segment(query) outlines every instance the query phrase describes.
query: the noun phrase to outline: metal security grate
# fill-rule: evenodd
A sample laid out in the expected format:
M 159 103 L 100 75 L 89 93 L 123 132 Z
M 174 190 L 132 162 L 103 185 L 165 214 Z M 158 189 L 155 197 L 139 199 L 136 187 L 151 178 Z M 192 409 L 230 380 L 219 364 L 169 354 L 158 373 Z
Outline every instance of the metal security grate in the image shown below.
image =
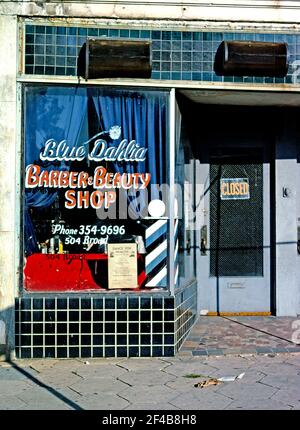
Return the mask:
M 263 276 L 263 166 L 262 162 L 253 162 L 253 164 L 242 163 L 241 161 L 219 160 L 214 160 L 210 167 L 210 179 L 211 183 L 210 196 L 210 272 L 211 276 Z M 220 182 L 221 178 L 248 178 L 250 197 L 249 199 L 230 199 L 222 200 L 220 197 Z

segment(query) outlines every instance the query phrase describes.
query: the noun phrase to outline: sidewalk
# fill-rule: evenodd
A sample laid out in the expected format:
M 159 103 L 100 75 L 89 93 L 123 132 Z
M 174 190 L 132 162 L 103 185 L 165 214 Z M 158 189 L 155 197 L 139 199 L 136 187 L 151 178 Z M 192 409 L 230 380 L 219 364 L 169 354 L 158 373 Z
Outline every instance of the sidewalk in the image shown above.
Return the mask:
M 39 410 L 80 410 L 84 409 L 111 410 L 175 410 L 240 409 L 255 410 L 262 409 L 285 410 L 300 409 L 300 352 L 288 352 L 287 347 L 299 351 L 299 347 L 292 343 L 291 319 L 265 318 L 236 318 L 204 317 L 196 324 L 178 355 L 173 358 L 134 358 L 75 360 L 18 360 L 12 363 L 0 363 L 0 409 Z M 203 381 L 221 377 L 237 376 L 244 373 L 243 378 L 230 382 L 222 382 L 202 388 L 193 386 Z M 285 348 L 284 352 L 276 353 L 275 348 Z M 198 353 L 206 350 L 205 356 Z
M 300 352 L 300 318 L 285 317 L 214 317 L 200 316 L 180 351 L 181 355 L 191 354 L 197 356 L 239 354 L 245 353 L 246 354 Z M 293 336 L 297 340 L 298 345 L 293 342 Z

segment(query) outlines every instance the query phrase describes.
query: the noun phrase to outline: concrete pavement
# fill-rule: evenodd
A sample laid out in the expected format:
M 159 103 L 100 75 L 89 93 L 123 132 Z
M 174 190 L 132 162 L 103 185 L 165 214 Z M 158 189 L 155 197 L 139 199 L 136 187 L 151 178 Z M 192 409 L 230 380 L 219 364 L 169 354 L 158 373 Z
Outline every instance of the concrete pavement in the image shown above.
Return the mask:
M 285 410 L 300 409 L 300 353 L 295 353 L 282 354 L 247 354 L 220 356 L 204 356 L 181 355 L 174 358 L 138 358 L 78 360 L 21 360 L 11 363 L 0 363 L 0 410 L 8 409 L 25 410 L 72 410 L 76 409 L 91 410 L 168 410 L 245 409 L 249 410 L 268 409 Z M 225 376 L 234 376 L 245 373 L 242 379 L 203 388 L 194 388 L 195 383 L 213 378 Z

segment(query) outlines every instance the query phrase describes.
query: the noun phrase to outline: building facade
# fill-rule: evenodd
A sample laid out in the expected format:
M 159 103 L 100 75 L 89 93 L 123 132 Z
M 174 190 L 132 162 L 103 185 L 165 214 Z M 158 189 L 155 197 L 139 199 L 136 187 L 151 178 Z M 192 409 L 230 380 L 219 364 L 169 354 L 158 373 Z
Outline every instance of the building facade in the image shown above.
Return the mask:
M 0 351 L 3 357 L 46 358 L 149 356 L 171 356 L 176 354 L 198 315 L 263 315 L 294 316 L 300 314 L 300 190 L 299 148 L 300 66 L 300 2 L 296 1 L 196 1 L 121 1 L 12 2 L 0 2 L 0 50 L 2 61 L 0 69 L 1 189 L 0 242 Z M 88 79 L 78 76 L 77 64 L 79 52 L 87 41 L 145 42 L 151 46 L 151 77 L 118 77 L 117 65 L 106 77 Z M 219 74 L 215 67 L 216 53 L 222 43 L 229 47 L 231 42 L 286 48 L 288 68 L 282 77 L 267 73 Z

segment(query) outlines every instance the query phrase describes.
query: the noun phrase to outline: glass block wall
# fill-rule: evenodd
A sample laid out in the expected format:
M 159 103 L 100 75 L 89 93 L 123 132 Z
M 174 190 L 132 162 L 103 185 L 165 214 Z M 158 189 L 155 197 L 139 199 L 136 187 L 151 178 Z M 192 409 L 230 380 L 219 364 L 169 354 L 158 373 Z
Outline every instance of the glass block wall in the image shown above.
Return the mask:
M 293 83 L 293 73 L 299 66 L 295 62 L 300 61 L 300 34 L 282 34 L 236 33 L 175 31 L 146 30 L 69 27 L 25 24 L 25 74 L 77 76 L 76 65 L 78 52 L 87 37 L 102 38 L 114 38 L 147 39 L 152 41 L 153 65 L 152 79 L 211 81 L 258 83 Z M 222 40 L 248 40 L 278 42 L 284 42 L 288 43 L 289 67 L 288 75 L 284 78 L 240 77 L 218 77 L 213 70 L 214 56 L 217 49 Z

